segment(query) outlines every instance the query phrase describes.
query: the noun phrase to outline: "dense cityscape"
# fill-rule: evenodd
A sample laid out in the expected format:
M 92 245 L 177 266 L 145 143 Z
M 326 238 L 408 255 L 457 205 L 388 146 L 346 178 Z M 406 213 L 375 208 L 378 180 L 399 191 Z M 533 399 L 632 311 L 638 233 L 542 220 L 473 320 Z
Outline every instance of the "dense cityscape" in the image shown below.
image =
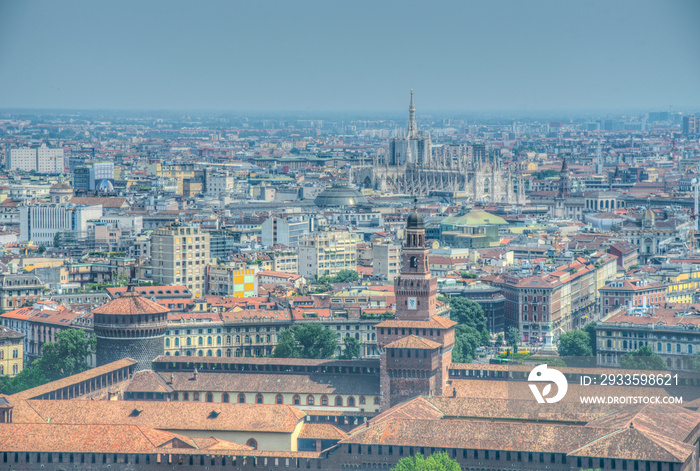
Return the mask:
M 576 471 L 700 471 L 700 107 L 697 21 L 700 5 L 693 1 L 487 2 L 381 2 L 91 1 L 0 0 L 0 395 L 0 468 L 15 471 L 199 470 Z

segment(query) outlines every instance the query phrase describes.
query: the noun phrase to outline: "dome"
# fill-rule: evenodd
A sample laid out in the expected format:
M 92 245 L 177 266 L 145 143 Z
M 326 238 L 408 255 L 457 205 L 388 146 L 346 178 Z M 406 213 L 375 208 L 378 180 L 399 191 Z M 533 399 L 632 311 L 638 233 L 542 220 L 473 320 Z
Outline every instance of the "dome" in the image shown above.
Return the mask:
M 366 198 L 356 189 L 343 184 L 335 184 L 332 186 L 324 190 L 315 198 L 314 203 L 320 207 L 346 206 L 365 205 L 369 204 Z
M 422 216 L 415 211 L 408 216 L 407 221 L 407 229 L 424 229 L 424 220 Z
M 441 221 L 440 224 L 443 228 L 447 227 L 454 228 L 462 226 L 473 226 L 496 225 L 508 225 L 507 221 L 500 217 L 482 210 L 473 210 L 461 216 L 452 215 L 446 218 Z
M 169 313 L 169 309 L 156 302 L 144 297 L 137 292 L 127 290 L 115 299 L 97 308 L 93 309 L 93 314 L 114 315 L 132 315 L 155 314 Z
M 105 192 L 113 192 L 114 188 L 112 182 L 108 179 L 103 179 L 100 183 L 98 190 L 98 191 Z

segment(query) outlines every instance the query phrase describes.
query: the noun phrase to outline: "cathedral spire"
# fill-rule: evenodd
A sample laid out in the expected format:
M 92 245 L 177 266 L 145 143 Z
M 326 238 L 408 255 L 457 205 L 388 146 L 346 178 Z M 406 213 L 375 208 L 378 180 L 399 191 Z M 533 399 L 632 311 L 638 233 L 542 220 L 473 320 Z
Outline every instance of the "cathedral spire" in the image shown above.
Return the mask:
M 409 110 L 409 122 L 408 127 L 407 138 L 416 138 L 417 130 L 415 119 L 415 108 L 413 98 L 413 90 L 411 87 L 411 96 Z

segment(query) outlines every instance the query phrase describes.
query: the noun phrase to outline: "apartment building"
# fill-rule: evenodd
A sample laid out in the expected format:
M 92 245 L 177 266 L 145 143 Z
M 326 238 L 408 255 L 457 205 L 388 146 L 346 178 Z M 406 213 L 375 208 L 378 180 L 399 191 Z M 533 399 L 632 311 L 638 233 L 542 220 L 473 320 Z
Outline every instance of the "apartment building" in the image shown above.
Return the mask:
M 41 174 L 59 174 L 63 172 L 64 168 L 64 153 L 63 149 L 56 149 L 47 147 L 46 144 L 42 144 L 39 148 L 25 148 L 9 149 L 6 154 L 6 160 L 5 165 L 6 169 L 29 172 L 34 171 Z
M 103 210 L 101 205 L 77 205 L 69 204 L 52 204 L 30 205 L 20 207 L 20 241 L 27 242 L 31 241 L 36 245 L 41 245 L 50 247 L 54 246 L 54 239 L 57 233 L 69 233 L 76 239 L 87 237 L 88 233 L 88 222 L 102 217 Z
M 373 272 L 373 276 L 393 283 L 394 280 L 399 273 L 401 266 L 401 249 L 400 245 L 389 243 L 376 243 L 372 245 Z
M 357 238 L 348 231 L 323 231 L 306 234 L 299 245 L 299 273 L 309 281 L 323 276 L 335 276 L 340 270 L 357 270 Z
M 278 244 L 293 248 L 298 247 L 304 235 L 309 233 L 310 229 L 310 221 L 302 216 L 290 216 L 288 217 L 269 217 L 262 225 L 262 244 L 269 247 Z
M 239 297 L 252 297 L 257 296 L 257 284 L 256 269 L 237 269 L 231 266 L 210 266 L 208 270 L 208 277 L 207 294 L 216 296 Z
M 185 285 L 197 297 L 204 296 L 206 288 L 206 268 L 210 261 L 209 234 L 201 232 L 198 227 L 184 226 L 178 223 L 174 223 L 169 226 L 156 229 L 153 233 L 151 241 L 152 275 L 155 283 L 162 285 Z
M 628 307 L 660 305 L 664 305 L 666 298 L 666 284 L 633 278 L 619 280 L 615 280 L 607 283 L 604 287 L 600 289 L 600 310 L 603 316 L 622 307 L 628 308 Z

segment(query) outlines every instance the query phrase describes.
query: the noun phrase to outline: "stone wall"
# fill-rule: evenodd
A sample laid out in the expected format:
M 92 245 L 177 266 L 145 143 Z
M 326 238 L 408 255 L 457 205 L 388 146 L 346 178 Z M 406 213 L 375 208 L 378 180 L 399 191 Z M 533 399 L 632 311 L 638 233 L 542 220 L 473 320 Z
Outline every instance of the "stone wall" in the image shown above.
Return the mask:
M 127 338 L 121 339 L 97 337 L 97 366 L 101 366 L 114 361 L 120 360 L 124 358 L 131 358 L 138 361 L 134 371 L 138 371 L 146 369 L 151 369 L 151 362 L 157 357 L 164 354 L 164 334 L 158 336 L 147 338 Z

